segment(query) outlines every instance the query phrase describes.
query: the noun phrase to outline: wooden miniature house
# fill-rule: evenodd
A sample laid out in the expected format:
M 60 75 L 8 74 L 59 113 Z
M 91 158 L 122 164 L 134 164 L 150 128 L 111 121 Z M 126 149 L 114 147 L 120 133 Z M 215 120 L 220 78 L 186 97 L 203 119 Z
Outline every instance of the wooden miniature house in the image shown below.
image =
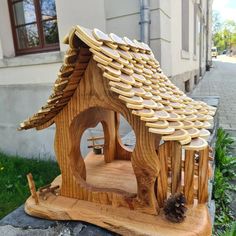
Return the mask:
M 159 64 L 148 45 L 126 37 L 121 38 L 112 33 L 108 35 L 97 29 L 90 30 L 77 25 L 64 40 L 69 45 L 51 95 L 48 100 L 46 105 L 30 118 L 21 124 L 20 130 L 35 128 L 40 131 L 55 123 L 56 128 L 55 137 L 55 154 L 61 170 L 61 175 L 57 177 L 51 185 L 60 187 L 56 195 L 49 191 L 47 198 L 41 199 L 39 193 L 34 193 L 27 201 L 25 206 L 26 212 L 32 215 L 50 219 L 65 220 L 81 220 L 93 223 L 124 235 L 196 235 L 191 232 L 201 235 L 210 235 L 211 230 L 206 203 L 208 199 L 209 148 L 206 140 L 210 133 L 207 129 L 210 125 L 209 121 L 215 113 L 215 109 L 202 102 L 195 101 L 187 96 L 181 91 L 163 74 Z M 185 221 L 178 225 L 168 222 L 163 215 L 162 208 L 169 195 L 183 191 L 189 207 Z M 91 151 L 84 159 L 81 154 L 80 145 L 81 138 L 85 130 L 96 126 L 100 121 L 104 131 L 104 150 L 103 155 L 96 155 Z M 119 134 L 119 118 L 120 114 L 127 120 L 133 129 L 136 137 L 136 144 L 133 152 L 122 144 Z M 34 187 L 30 186 L 33 193 Z

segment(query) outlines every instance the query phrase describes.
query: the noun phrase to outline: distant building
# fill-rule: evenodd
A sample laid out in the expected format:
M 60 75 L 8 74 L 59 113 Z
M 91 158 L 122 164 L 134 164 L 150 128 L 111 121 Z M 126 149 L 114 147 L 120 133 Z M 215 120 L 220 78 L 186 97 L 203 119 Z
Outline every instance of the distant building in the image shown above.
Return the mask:
M 211 62 L 211 10 L 212 0 L 149 0 L 118 0 L 89 0 L 85 1 L 79 0 L 46 0 L 25 1 L 21 0 L 2 0 L 0 4 L 0 150 L 10 153 L 16 153 L 27 156 L 38 155 L 53 155 L 51 148 L 53 131 L 48 130 L 42 131 L 40 135 L 35 135 L 36 131 L 29 131 L 26 135 L 16 131 L 18 123 L 37 110 L 50 93 L 50 89 L 58 71 L 66 46 L 62 42 L 64 36 L 72 26 L 78 24 L 90 28 L 98 28 L 108 33 L 113 32 L 131 38 L 142 39 L 149 43 L 164 72 L 185 92 L 190 92 L 204 74 L 206 69 L 206 65 Z

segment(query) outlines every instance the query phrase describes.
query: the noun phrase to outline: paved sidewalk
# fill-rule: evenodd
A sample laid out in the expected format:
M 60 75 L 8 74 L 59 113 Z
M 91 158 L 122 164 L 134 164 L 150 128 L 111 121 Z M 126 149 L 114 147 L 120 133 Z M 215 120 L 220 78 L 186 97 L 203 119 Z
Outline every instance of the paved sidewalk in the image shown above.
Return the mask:
M 207 72 L 202 80 L 197 87 L 192 93 L 192 96 L 220 96 L 219 119 L 220 127 L 224 128 L 225 130 L 230 131 L 236 136 L 236 58 L 233 58 L 225 56 L 219 56 L 218 59 L 213 61 L 213 67 L 210 72 Z
M 219 125 L 232 135 L 232 136 L 236 143 L 236 57 L 233 58 L 225 56 L 219 56 L 218 59 L 213 62 L 213 68 L 208 72 L 206 74 L 202 80 L 192 94 L 194 96 L 220 96 L 219 117 Z M 235 215 L 236 213 L 236 196 L 234 192 L 232 195 L 232 200 L 231 207 Z M 231 150 L 233 156 L 236 156 L 236 147 Z

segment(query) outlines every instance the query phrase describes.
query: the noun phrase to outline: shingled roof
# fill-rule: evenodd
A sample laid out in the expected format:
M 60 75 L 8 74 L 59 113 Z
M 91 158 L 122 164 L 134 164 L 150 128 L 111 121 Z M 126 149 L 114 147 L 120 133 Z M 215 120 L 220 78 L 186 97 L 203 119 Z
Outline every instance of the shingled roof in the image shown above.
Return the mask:
M 63 64 L 61 67 L 54 85 L 53 91 L 46 104 L 34 115 L 20 124 L 20 130 L 40 127 L 50 120 L 53 125 L 53 119 L 70 100 L 80 81 L 91 58 L 96 61 L 109 85 L 110 90 L 129 108 L 133 115 L 139 116 L 142 121 L 146 122 L 149 132 L 161 135 L 164 141 L 177 140 L 183 145 L 190 144 L 185 147 L 190 149 L 195 146 L 199 147 L 205 147 L 208 143 L 203 139 L 208 137 L 210 133 L 207 129 L 210 125 L 209 121 L 212 120 L 215 113 L 215 108 L 208 106 L 205 102 L 196 101 L 188 97 L 170 81 L 168 77 L 164 75 L 159 64 L 148 45 L 126 37 L 122 38 L 112 33 L 108 35 L 97 29 L 91 30 L 77 25 L 65 38 L 64 42 L 69 44 L 69 48 L 65 54 Z

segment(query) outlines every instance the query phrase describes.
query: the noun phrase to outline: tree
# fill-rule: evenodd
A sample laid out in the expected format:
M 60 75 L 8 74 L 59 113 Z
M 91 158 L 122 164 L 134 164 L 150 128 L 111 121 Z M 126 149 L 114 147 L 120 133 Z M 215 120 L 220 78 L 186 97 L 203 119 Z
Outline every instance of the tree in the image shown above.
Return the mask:
M 218 51 L 222 51 L 226 49 L 229 50 L 231 49 L 233 45 L 236 45 L 236 22 L 232 20 L 227 20 L 223 22 L 222 21 L 220 18 L 220 16 L 219 12 L 215 11 L 213 11 L 213 24 L 212 29 L 214 46 L 216 46 L 218 50 Z
M 225 50 L 226 48 L 231 49 L 232 45 L 235 44 L 236 44 L 236 22 L 232 20 L 226 20 L 223 25 L 223 32 L 225 40 Z
M 213 11 L 212 18 L 212 29 L 213 35 L 221 30 L 222 25 L 220 15 L 221 14 L 217 11 Z

